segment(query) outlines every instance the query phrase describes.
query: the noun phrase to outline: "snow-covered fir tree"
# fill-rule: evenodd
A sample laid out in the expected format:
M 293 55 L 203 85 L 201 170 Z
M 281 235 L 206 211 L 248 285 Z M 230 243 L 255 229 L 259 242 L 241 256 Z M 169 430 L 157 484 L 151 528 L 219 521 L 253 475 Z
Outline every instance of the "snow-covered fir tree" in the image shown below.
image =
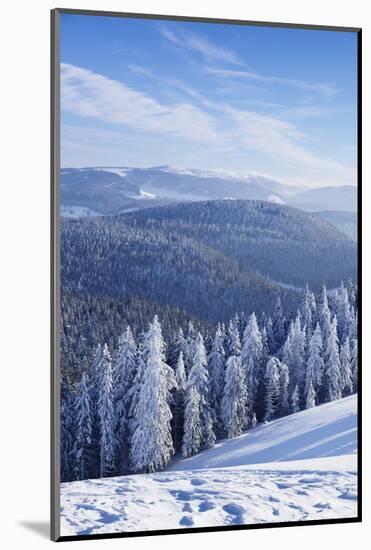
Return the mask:
M 303 326 L 307 327 L 306 328 L 308 338 L 312 337 L 311 336 L 313 323 L 313 318 L 315 314 L 313 310 L 315 302 L 315 299 L 307 284 L 304 292 L 302 302 L 300 308 L 300 310 Z
M 316 404 L 316 393 L 314 389 L 313 384 L 311 381 L 307 389 L 305 397 L 305 408 L 308 409 L 314 407 Z
M 285 320 L 283 314 L 283 310 L 281 300 L 278 296 L 272 319 L 272 327 L 274 338 L 274 342 L 275 344 L 274 349 L 270 349 L 272 353 L 276 353 L 282 346 L 284 342 L 285 336 Z
M 352 372 L 351 359 L 352 361 L 351 355 L 349 339 L 347 336 L 341 348 L 340 353 L 340 361 L 341 383 L 341 387 L 342 395 L 345 396 L 349 395 L 353 392 Z
M 316 393 L 318 393 L 321 387 L 323 374 L 324 374 L 324 364 L 322 356 L 323 355 L 321 330 L 318 321 L 316 327 L 310 340 L 309 346 L 308 357 L 306 372 L 306 376 L 304 396 L 307 403 L 307 398 L 310 388 L 311 384 Z
M 228 357 L 232 356 L 239 356 L 241 353 L 241 343 L 239 334 L 238 321 L 238 316 L 237 319 L 231 320 L 228 327 L 227 336 L 227 342 L 226 349 Z
M 173 340 L 169 350 L 168 363 L 175 371 L 180 354 L 181 352 L 183 356 L 183 360 L 186 353 L 187 348 L 187 344 L 186 340 L 184 336 L 183 330 L 180 326 Z
M 289 370 L 291 388 L 298 386 L 299 396 L 299 400 L 304 390 L 305 378 L 305 351 L 306 335 L 305 328 L 302 328 L 300 314 L 298 314 L 295 319 L 291 322 L 286 340 L 281 351 L 281 360 L 288 366 Z
M 91 408 L 92 425 L 91 448 L 91 465 L 90 478 L 98 478 L 100 474 L 100 439 L 101 435 L 100 426 L 100 420 L 98 406 L 101 383 L 101 369 L 103 348 L 99 343 L 95 349 L 93 360 L 89 372 L 89 389 Z
M 266 366 L 265 377 L 265 397 L 264 402 L 265 408 L 265 412 L 264 421 L 270 421 L 274 416 L 278 406 L 280 391 L 280 361 L 275 357 L 271 357 L 268 362 Z
M 81 376 L 78 392 L 75 401 L 75 414 L 76 424 L 74 450 L 74 469 L 75 479 L 86 479 L 89 477 L 91 469 L 90 459 L 92 431 L 92 420 L 88 378 L 85 372 Z
M 190 321 L 188 325 L 184 352 L 183 353 L 183 358 L 187 375 L 192 368 L 194 352 L 195 348 L 195 343 L 196 333 L 192 321 Z
M 171 405 L 172 417 L 173 415 L 171 426 L 172 426 L 173 442 L 175 451 L 180 450 L 182 444 L 184 429 L 184 417 L 185 395 L 187 383 L 182 351 L 180 351 L 175 371 L 175 375 L 176 387 L 173 391 L 173 400 Z
M 320 324 L 322 335 L 323 343 L 326 344 L 330 332 L 331 322 L 331 314 L 328 300 L 327 291 L 325 283 L 323 283 L 322 287 L 319 301 L 318 316 L 318 320 Z
M 349 298 L 347 289 L 342 281 L 340 288 L 337 291 L 335 301 L 336 314 L 337 320 L 337 324 L 338 336 L 340 344 L 344 342 L 349 333 L 351 322 L 351 314 L 350 309 Z
M 221 416 L 223 424 L 224 432 L 227 438 L 231 438 L 241 434 L 244 430 L 246 422 L 246 411 L 245 407 L 246 401 L 246 392 L 244 376 L 242 369 L 240 357 L 232 356 L 228 360 L 226 365 L 225 382 L 221 407 Z
M 100 386 L 98 402 L 98 412 L 100 423 L 100 477 L 106 477 L 111 475 L 115 472 L 116 440 L 114 431 L 115 425 L 115 420 L 113 399 L 112 378 L 112 366 L 111 357 L 106 343 L 103 347 L 100 368 Z
M 153 472 L 166 466 L 170 460 L 174 450 L 171 434 L 171 420 L 172 416 L 170 408 L 171 391 L 176 385 L 173 370 L 165 362 L 165 347 L 158 319 L 156 315 L 146 335 L 144 348 L 142 352 L 146 365 L 143 375 L 143 382 L 140 389 L 138 401 L 135 412 L 135 428 L 131 441 L 130 461 L 134 472 Z
M 328 336 L 325 354 L 325 392 L 327 401 L 332 401 L 341 398 L 342 394 L 341 389 L 342 384 L 341 381 L 341 367 L 339 353 L 339 346 L 337 332 L 337 319 L 335 315 L 330 325 L 330 331 Z
M 246 411 L 249 417 L 251 417 L 255 409 L 259 380 L 261 376 L 262 368 L 262 356 L 263 348 L 262 339 L 256 318 L 255 313 L 252 313 L 244 332 L 241 356 L 242 366 L 244 374 L 247 396 Z
M 60 412 L 61 424 L 60 447 L 61 477 L 62 481 L 70 481 L 75 479 L 73 467 L 74 451 L 75 425 L 75 416 L 74 412 L 75 406 L 75 397 L 70 388 L 66 379 L 62 375 L 61 380 L 61 401 Z
M 268 352 L 274 353 L 276 351 L 276 344 L 274 335 L 272 318 L 269 316 L 265 319 L 264 323 L 264 327 L 266 336 L 266 343 Z
M 195 387 L 200 397 L 200 409 L 201 431 L 201 443 L 203 448 L 209 448 L 214 446 L 216 440 L 214 432 L 209 399 L 209 385 L 206 352 L 202 335 L 198 332 L 194 345 L 193 364 L 188 377 L 187 388 Z
M 290 410 L 289 397 L 289 389 L 290 379 L 288 366 L 284 363 L 280 361 L 279 368 L 279 388 L 278 411 L 281 417 L 289 414 Z
M 201 398 L 195 386 L 188 386 L 187 388 L 185 400 L 184 425 L 184 432 L 182 446 L 182 456 L 187 457 L 192 456 L 200 451 L 202 442 L 202 431 L 200 414 L 201 410 Z
M 218 325 L 212 344 L 211 350 L 208 356 L 208 375 L 209 399 L 212 417 L 214 425 L 214 431 L 216 436 L 220 436 L 222 428 L 220 409 L 222 397 L 223 397 L 224 377 L 225 364 L 224 335 L 220 326 Z
M 301 325 L 301 316 L 298 314 L 295 320 L 294 325 L 294 329 L 293 333 L 292 344 L 293 360 L 295 364 L 295 371 L 296 383 L 298 384 L 300 392 L 303 392 L 305 383 L 305 368 L 306 346 L 306 327 Z
M 117 474 L 123 474 L 129 472 L 129 448 L 130 442 L 129 419 L 129 414 L 131 402 L 131 391 L 137 370 L 138 358 L 138 353 L 136 344 L 130 327 L 128 326 L 124 333 L 120 337 L 114 358 L 113 367 L 113 394 L 115 413 L 115 432 L 117 443 L 117 453 L 116 457 L 117 463 Z

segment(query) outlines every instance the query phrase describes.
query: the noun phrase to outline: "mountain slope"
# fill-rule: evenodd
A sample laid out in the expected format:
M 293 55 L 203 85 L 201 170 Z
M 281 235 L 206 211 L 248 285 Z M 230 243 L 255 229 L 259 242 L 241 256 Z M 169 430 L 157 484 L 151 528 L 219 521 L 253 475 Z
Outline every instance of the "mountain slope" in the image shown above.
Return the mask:
M 193 457 L 176 461 L 170 466 L 169 470 L 196 470 L 214 468 L 238 467 L 266 463 L 308 460 L 308 464 L 315 463 L 317 459 L 336 457 L 347 455 L 355 455 L 357 448 L 357 394 L 352 396 L 278 419 L 264 425 L 260 425 L 241 436 L 230 440 L 225 440 L 219 443 L 212 449 L 207 450 Z M 336 459 L 333 464 L 336 469 Z
M 356 445 L 356 395 L 347 398 L 289 416 L 257 428 L 241 437 L 221 443 L 216 447 L 190 459 L 177 462 L 167 471 L 148 474 L 61 483 L 61 535 L 78 535 L 199 527 L 332 519 L 357 517 L 357 492 L 356 459 L 355 451 Z M 250 464 L 259 451 L 260 459 L 276 461 L 268 463 Z M 300 456 L 313 457 L 303 460 L 293 460 Z

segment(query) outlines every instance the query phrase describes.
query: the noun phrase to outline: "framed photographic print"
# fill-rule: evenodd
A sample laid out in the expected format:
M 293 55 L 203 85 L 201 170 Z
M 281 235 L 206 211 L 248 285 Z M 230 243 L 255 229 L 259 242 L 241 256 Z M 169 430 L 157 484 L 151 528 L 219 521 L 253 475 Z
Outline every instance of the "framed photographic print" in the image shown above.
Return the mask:
M 52 540 L 69 540 L 361 521 L 360 359 L 361 121 L 361 29 L 56 9 L 52 15 Z

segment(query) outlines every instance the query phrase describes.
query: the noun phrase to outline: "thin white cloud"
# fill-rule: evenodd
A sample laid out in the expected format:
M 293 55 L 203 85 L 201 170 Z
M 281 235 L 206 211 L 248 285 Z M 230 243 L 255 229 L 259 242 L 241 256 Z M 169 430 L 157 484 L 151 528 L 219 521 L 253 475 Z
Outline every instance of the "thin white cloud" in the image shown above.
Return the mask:
M 160 26 L 159 30 L 161 34 L 165 39 L 179 47 L 194 51 L 202 55 L 208 62 L 219 61 L 240 65 L 241 61 L 235 52 L 229 49 L 221 47 L 211 43 L 206 37 L 196 34 L 182 31 L 175 33 L 166 26 Z
M 218 68 L 206 66 L 205 71 L 210 74 L 223 78 L 228 79 L 234 78 L 251 80 L 268 83 L 272 83 L 289 86 L 303 90 L 319 92 L 328 97 L 335 95 L 337 91 L 336 87 L 330 83 L 313 82 L 281 77 L 263 75 L 253 72 L 241 70 L 234 70 Z
M 61 64 L 61 96 L 63 109 L 80 117 L 106 122 L 118 127 L 124 127 L 141 131 L 144 136 L 158 136 L 169 141 L 169 146 L 176 142 L 175 138 L 188 142 L 195 151 L 194 164 L 205 154 L 210 158 L 216 155 L 220 164 L 220 158 L 232 159 L 234 155 L 245 155 L 257 153 L 262 157 L 267 159 L 268 164 L 273 163 L 285 171 L 298 174 L 301 182 L 305 181 L 313 185 L 336 185 L 356 182 L 356 169 L 333 160 L 319 157 L 305 147 L 307 136 L 291 121 L 244 109 L 238 109 L 226 103 L 211 101 L 192 88 L 178 80 L 172 80 L 167 83 L 181 89 L 191 97 L 192 102 L 183 102 L 171 104 L 164 104 L 146 94 L 116 81 L 82 68 L 67 64 Z M 230 164 L 224 168 L 233 168 L 233 161 L 229 160 Z M 180 156 L 183 145 L 179 145 Z
M 129 64 L 128 67 L 129 70 L 135 73 L 148 78 L 154 78 L 152 71 L 140 65 L 133 64 Z
M 144 93 L 133 89 L 119 82 L 82 68 L 63 63 L 61 67 L 61 96 L 62 108 L 79 116 L 97 119 L 117 125 L 125 125 L 133 129 L 154 133 L 167 134 L 196 142 L 217 141 L 218 135 L 214 120 L 204 112 L 189 103 L 178 103 L 174 105 L 164 105 Z
M 245 148 L 263 152 L 269 156 L 279 160 L 288 167 L 294 167 L 301 178 L 305 174 L 307 180 L 316 185 L 352 184 L 356 182 L 356 170 L 331 159 L 318 157 L 307 149 L 301 144 L 306 136 L 296 128 L 294 124 L 288 121 L 284 121 L 270 116 L 258 114 L 254 112 L 238 110 L 226 107 L 230 116 L 235 122 L 236 127 L 234 131 Z

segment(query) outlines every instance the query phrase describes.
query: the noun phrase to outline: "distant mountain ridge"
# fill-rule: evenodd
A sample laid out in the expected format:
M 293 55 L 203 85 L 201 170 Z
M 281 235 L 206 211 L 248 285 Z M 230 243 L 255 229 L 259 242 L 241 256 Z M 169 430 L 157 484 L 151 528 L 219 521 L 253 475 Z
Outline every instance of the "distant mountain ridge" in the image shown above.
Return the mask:
M 348 185 L 347 186 L 331 187 L 326 187 L 311 189 L 293 196 L 290 201 L 291 204 L 296 207 L 308 211 L 344 211 L 357 212 L 357 187 Z
M 170 203 L 188 201 L 234 199 L 263 200 L 280 204 L 289 204 L 305 210 L 356 210 L 356 187 L 348 186 L 336 188 L 329 187 L 308 190 L 287 185 L 272 177 L 254 173 L 241 174 L 225 171 L 211 171 L 195 169 L 184 169 L 168 166 L 141 168 L 120 166 L 110 167 L 66 168 L 61 170 L 61 199 L 62 215 L 68 217 L 77 217 L 87 215 L 112 215 L 133 210 L 141 210 L 146 208 Z

